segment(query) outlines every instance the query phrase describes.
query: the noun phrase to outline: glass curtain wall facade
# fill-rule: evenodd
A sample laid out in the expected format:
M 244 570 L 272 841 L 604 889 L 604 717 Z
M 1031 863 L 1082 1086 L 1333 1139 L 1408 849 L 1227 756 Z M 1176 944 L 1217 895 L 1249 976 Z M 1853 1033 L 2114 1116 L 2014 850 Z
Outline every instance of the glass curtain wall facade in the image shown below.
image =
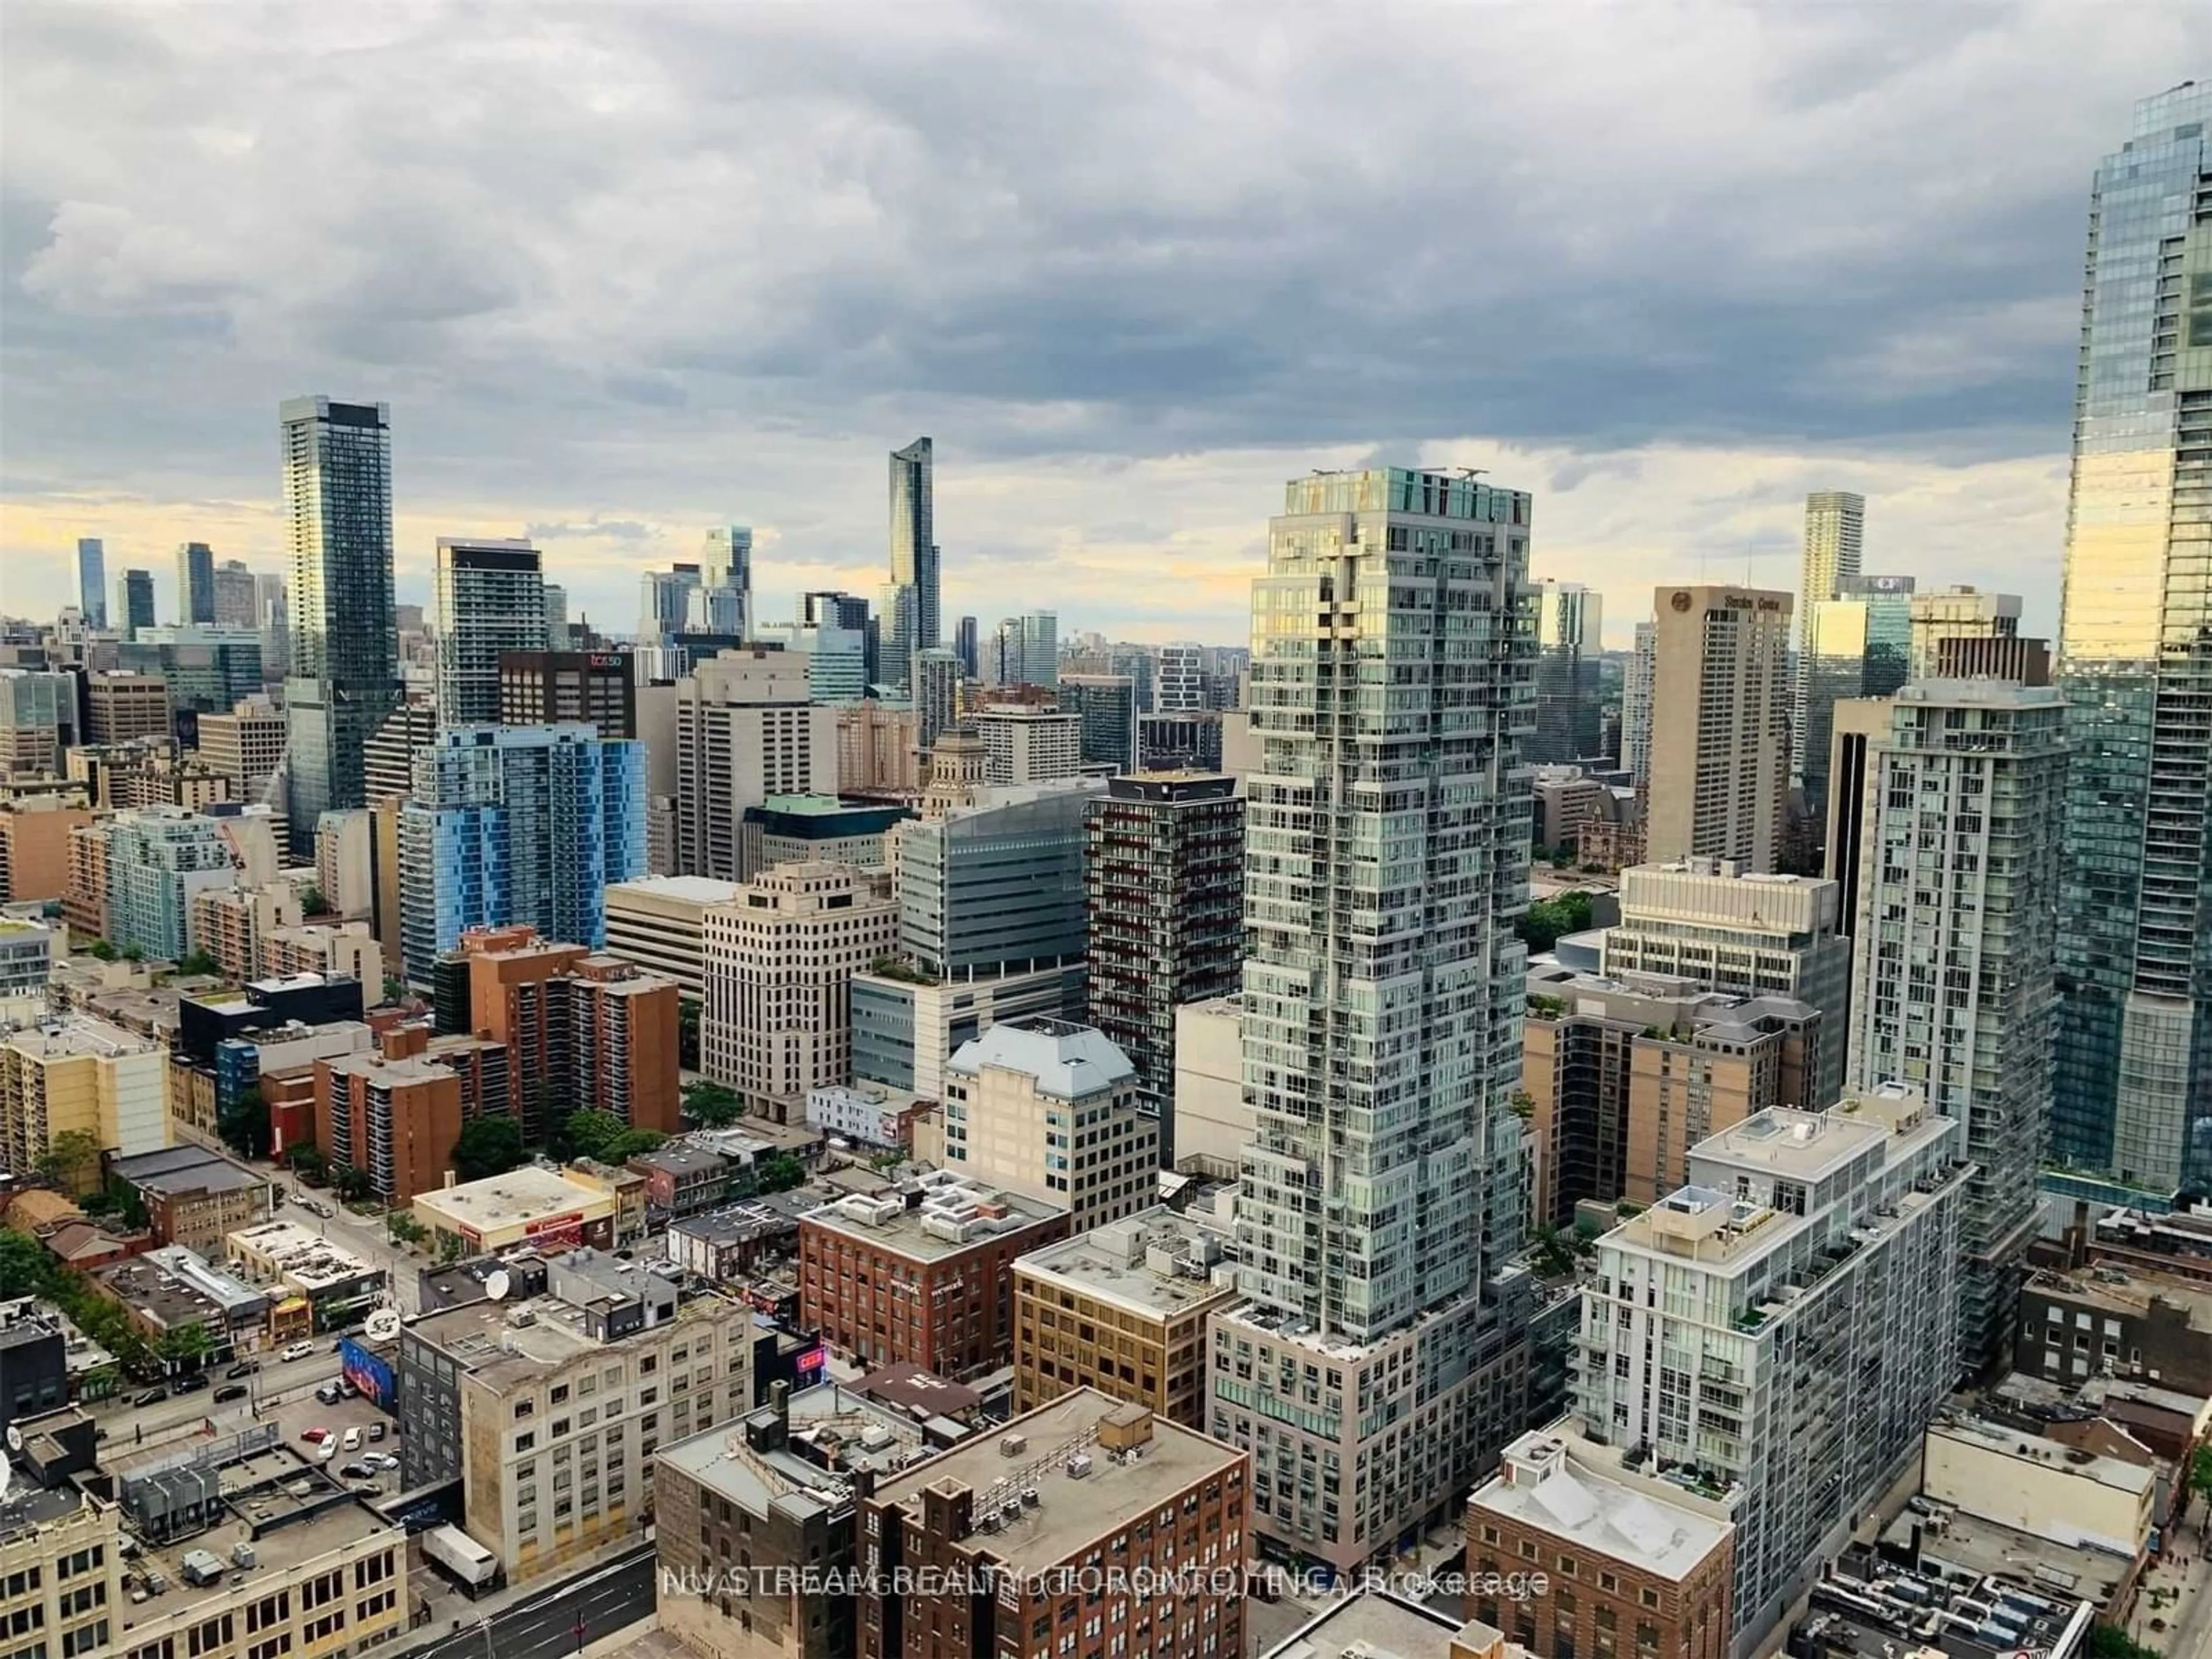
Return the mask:
M 92 629 L 106 629 L 108 614 L 106 590 L 104 542 L 97 538 L 82 538 L 77 541 L 77 560 L 81 611 L 86 625 Z
M 143 569 L 125 569 L 118 580 L 123 627 L 126 637 L 135 637 L 138 630 L 154 627 L 156 623 L 153 579 L 150 572 Z
M 546 940 L 605 945 L 605 888 L 646 873 L 645 749 L 638 740 L 602 740 L 591 725 L 575 724 L 527 727 L 481 726 L 447 729 L 414 758 L 413 796 L 401 808 L 398 829 L 403 947 L 409 984 L 428 990 L 434 965 L 468 927 L 515 922 L 529 924 Z
M 441 726 L 487 724 L 498 720 L 501 703 L 501 654 L 505 652 L 542 652 L 551 648 L 540 552 L 525 540 L 478 541 L 440 538 L 436 545 L 435 593 L 438 623 L 437 708 Z
M 1256 1133 L 1241 1160 L 1245 1196 L 1237 1213 L 1242 1302 L 1212 1319 L 1208 1433 L 1253 1453 L 1255 1533 L 1264 1552 L 1349 1571 L 1406 1547 L 1425 1524 L 1457 1514 L 1468 1487 L 1521 1425 L 1526 1397 L 1528 1278 L 1502 1265 L 1522 1244 L 1525 1205 L 1520 1121 L 1510 1105 L 1520 1068 L 1526 957 L 1510 921 L 1527 903 L 1531 799 L 1516 745 L 1531 720 L 1534 642 L 1526 583 L 1530 497 L 1462 475 L 1381 469 L 1294 480 L 1271 527 L 1268 572 L 1255 583 L 1250 709 L 1263 760 L 1248 781 L 1243 1066 Z
M 691 602 L 702 609 L 704 631 L 733 633 L 743 638 L 757 619 L 752 603 L 753 530 L 746 526 L 717 526 L 708 532 L 700 562 L 700 597 Z
M 389 413 L 386 404 L 354 404 L 314 397 L 287 400 L 279 410 L 289 562 L 292 678 L 287 683 L 289 821 L 299 848 L 309 847 L 322 811 L 363 805 L 365 744 L 398 700 L 397 623 L 393 589 Z
M 1801 581 L 1796 609 L 1797 628 L 1796 643 L 1798 668 L 1792 700 L 1793 772 L 1802 778 L 1808 753 L 1805 666 L 1811 656 L 1810 630 L 1816 605 L 1836 597 L 1840 580 L 1858 575 L 1863 555 L 1864 497 L 1849 491 L 1822 491 L 1808 495 L 1801 561 Z
M 177 622 L 181 625 L 213 625 L 216 621 L 215 559 L 210 547 L 205 543 L 188 542 L 179 546 L 175 559 L 177 585 Z
M 885 658 L 896 660 L 903 684 L 915 653 L 940 645 L 939 551 L 934 542 L 933 443 L 925 435 L 889 456 L 889 522 L 890 584 L 885 593 Z
M 2057 951 L 2060 1000 L 2051 1150 L 2062 1163 L 2102 1170 L 2160 1192 L 2212 1180 L 2212 85 L 2182 85 L 2137 105 L 2132 132 L 2094 174 L 2086 264 L 2060 653 L 2070 744 Z
M 1523 748 L 1525 757 L 1536 763 L 1563 763 L 1598 756 L 1602 744 L 1599 679 L 1602 632 L 1602 596 L 1580 583 L 1546 582 L 1536 586 L 1535 728 Z
M 1840 699 L 1888 696 L 1908 678 L 1912 637 L 1912 577 L 1854 577 L 1839 579 L 1838 597 L 1819 602 L 1803 635 L 1805 653 L 1797 667 L 1802 695 L 1801 778 L 1808 813 L 1815 823 L 1822 820 L 1826 811 L 1835 702 Z

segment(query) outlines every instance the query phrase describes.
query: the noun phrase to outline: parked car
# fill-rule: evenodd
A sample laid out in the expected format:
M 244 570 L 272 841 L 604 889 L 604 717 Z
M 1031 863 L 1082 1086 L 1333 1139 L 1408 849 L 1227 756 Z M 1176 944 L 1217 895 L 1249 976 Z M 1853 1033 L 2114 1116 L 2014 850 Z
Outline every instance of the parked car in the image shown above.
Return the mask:
M 132 1397 L 131 1403 L 134 1407 L 143 1407 L 161 1401 L 168 1396 L 167 1389 L 156 1386 Z
M 259 1361 L 243 1361 L 230 1366 L 225 1373 L 227 1377 L 234 1379 L 244 1378 L 258 1371 L 260 1368 Z
M 247 1386 L 242 1383 L 230 1383 L 216 1389 L 212 1396 L 212 1401 L 218 1404 L 246 1397 L 249 1392 Z
M 360 1460 L 345 1463 L 339 1471 L 342 1477 L 355 1480 L 372 1478 L 374 1471 L 368 1464 Z
M 173 1379 L 169 1386 L 173 1393 L 180 1394 L 195 1391 L 208 1387 L 209 1380 L 204 1374 L 195 1373 L 180 1376 Z
M 314 1209 L 314 1202 L 303 1192 L 295 1190 L 289 1194 L 289 1202 L 311 1211 Z
M 281 1358 L 286 1363 L 310 1357 L 314 1351 L 313 1345 L 306 1341 L 295 1341 L 283 1349 Z
M 387 1425 L 380 1420 L 370 1425 L 368 1431 L 368 1438 L 372 1442 L 380 1442 L 386 1437 Z
M 331 1382 L 325 1382 L 315 1389 L 315 1396 L 320 1403 L 334 1407 L 343 1398 L 337 1384 Z
M 330 1438 L 331 1431 L 328 1428 L 321 1426 L 313 1426 L 303 1431 L 300 1437 L 303 1441 L 319 1443 Z
M 371 1453 L 365 1455 L 362 1461 L 386 1472 L 396 1470 L 399 1468 L 399 1460 L 389 1453 Z
M 343 1438 L 343 1449 L 349 1453 L 358 1450 L 363 1443 L 363 1431 L 361 1426 L 356 1425 L 346 1428 Z
M 326 1438 L 322 1443 L 319 1459 L 320 1463 L 326 1465 L 334 1460 L 340 1449 L 337 1440 Z

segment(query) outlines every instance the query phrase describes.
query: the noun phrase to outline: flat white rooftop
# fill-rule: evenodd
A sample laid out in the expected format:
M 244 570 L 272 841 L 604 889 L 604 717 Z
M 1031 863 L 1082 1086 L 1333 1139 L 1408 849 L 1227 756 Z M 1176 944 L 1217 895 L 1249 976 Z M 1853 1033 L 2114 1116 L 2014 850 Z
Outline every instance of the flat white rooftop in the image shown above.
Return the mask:
M 1470 1506 L 1678 1583 L 1707 1560 L 1730 1533 L 1729 1523 L 1644 1491 L 1575 1454 L 1580 1443 L 1570 1436 L 1547 1429 L 1524 1435 L 1506 1449 L 1501 1471 L 1474 1492 Z

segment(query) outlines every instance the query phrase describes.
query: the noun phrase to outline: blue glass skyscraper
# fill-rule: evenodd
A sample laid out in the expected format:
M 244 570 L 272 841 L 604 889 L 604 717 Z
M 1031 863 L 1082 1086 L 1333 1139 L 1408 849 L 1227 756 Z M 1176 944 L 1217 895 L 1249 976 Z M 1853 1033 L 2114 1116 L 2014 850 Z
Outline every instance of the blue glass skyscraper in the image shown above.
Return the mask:
M 2212 85 L 2187 83 L 2138 104 L 2131 134 L 2098 168 L 2093 187 L 2080 349 L 2061 644 L 2069 744 L 2057 962 L 2060 1007 L 2051 1140 L 2057 1158 L 2164 1191 L 2212 1178 Z
M 409 983 L 428 988 L 434 963 L 471 927 L 526 922 L 548 940 L 605 945 L 605 888 L 646 873 L 645 747 L 636 740 L 605 740 L 586 723 L 532 726 L 471 726 L 447 729 L 416 756 L 412 796 L 401 808 L 398 830 L 403 951 Z
M 80 538 L 77 543 L 77 555 L 81 612 L 88 629 L 106 629 L 108 612 L 106 593 L 104 542 L 97 538 Z

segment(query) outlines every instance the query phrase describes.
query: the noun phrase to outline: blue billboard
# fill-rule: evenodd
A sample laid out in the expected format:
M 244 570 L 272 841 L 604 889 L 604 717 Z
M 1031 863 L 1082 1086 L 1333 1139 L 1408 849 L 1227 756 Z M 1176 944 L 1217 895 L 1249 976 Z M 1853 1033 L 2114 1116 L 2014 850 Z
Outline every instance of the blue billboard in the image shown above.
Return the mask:
M 389 1413 L 398 1412 L 398 1382 L 390 1362 L 351 1336 L 342 1340 L 340 1352 L 342 1375 L 367 1399 Z

